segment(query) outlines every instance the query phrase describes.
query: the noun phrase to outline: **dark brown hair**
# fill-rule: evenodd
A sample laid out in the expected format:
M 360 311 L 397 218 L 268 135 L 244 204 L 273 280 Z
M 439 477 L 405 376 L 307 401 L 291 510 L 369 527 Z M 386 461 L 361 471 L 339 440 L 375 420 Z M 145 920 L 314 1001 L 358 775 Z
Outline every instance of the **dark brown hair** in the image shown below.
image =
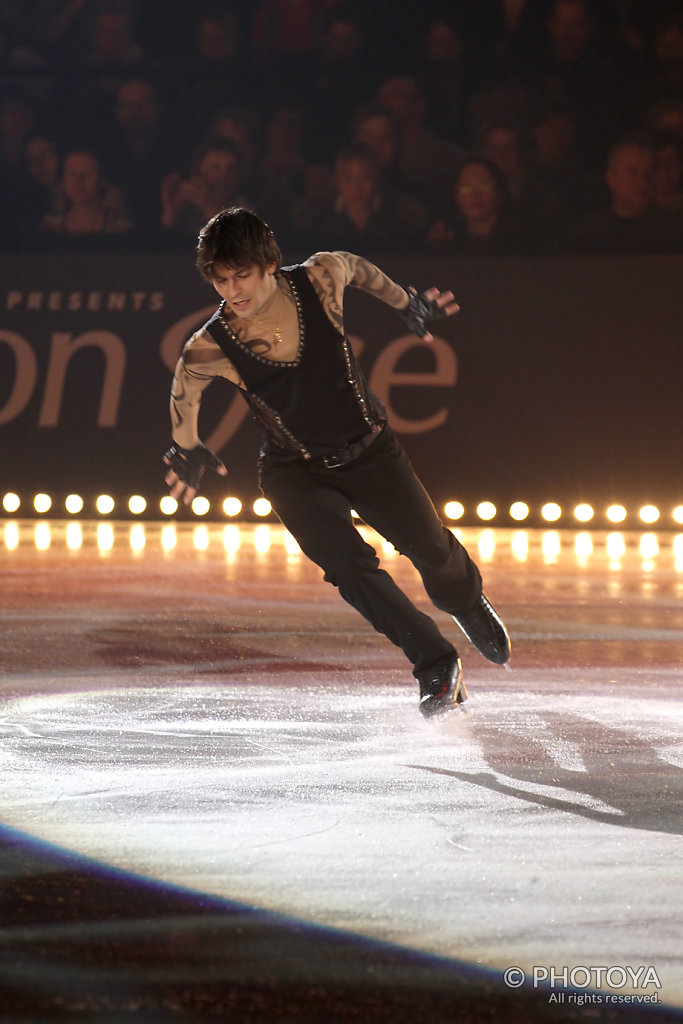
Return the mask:
M 262 271 L 273 262 L 278 270 L 282 262 L 282 254 L 270 227 L 253 212 L 242 207 L 232 207 L 221 211 L 209 220 L 199 233 L 197 251 L 197 266 L 203 278 L 212 283 L 215 265 L 223 265 L 234 269 L 258 265 Z

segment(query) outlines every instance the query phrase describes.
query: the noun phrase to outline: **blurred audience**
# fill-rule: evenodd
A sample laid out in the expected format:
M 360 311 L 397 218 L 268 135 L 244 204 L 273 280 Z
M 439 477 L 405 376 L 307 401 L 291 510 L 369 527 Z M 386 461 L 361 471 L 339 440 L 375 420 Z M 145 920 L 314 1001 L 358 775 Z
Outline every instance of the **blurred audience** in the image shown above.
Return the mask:
M 191 242 L 198 225 L 223 202 L 248 201 L 274 221 L 285 245 L 297 244 L 306 223 L 315 226 L 315 246 L 332 245 L 332 236 L 385 251 L 441 247 L 474 251 L 548 251 L 591 246 L 617 252 L 675 245 L 680 219 L 680 149 L 670 136 L 683 137 L 683 17 L 678 0 L 481 0 L 406 0 L 396 7 L 387 0 L 173 0 L 160 17 L 148 0 L 8 0 L 0 3 L 0 231 L 4 252 L 83 239 L 118 238 L 120 247 L 142 252 Z M 630 162 L 633 194 L 636 180 L 649 180 L 649 200 L 637 215 L 624 211 L 624 164 Z M 96 200 L 66 198 L 80 159 L 80 176 L 96 179 Z M 500 207 L 495 230 L 486 239 L 484 199 Z M 645 149 L 620 150 L 614 142 L 646 132 Z M 349 158 L 348 144 L 369 146 L 373 156 Z M 503 191 L 483 189 L 485 176 L 502 175 Z M 461 170 L 482 180 L 461 183 L 466 192 L 453 192 Z M 653 222 L 663 217 L 670 224 L 661 230 Z M 648 173 L 634 166 L 652 160 Z
M 454 179 L 452 194 L 440 217 L 433 223 L 429 231 L 429 246 L 432 251 L 465 255 L 506 254 L 522 251 L 522 236 L 504 179 L 498 167 L 489 159 L 472 157 L 463 163 Z

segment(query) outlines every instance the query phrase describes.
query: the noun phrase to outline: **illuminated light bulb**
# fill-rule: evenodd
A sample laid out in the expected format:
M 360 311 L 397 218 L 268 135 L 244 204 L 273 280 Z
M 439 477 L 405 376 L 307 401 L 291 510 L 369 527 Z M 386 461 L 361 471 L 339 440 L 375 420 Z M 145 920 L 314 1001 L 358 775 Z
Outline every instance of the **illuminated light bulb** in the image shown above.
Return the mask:
M 78 550 L 82 547 L 83 541 L 83 534 L 80 524 L 76 522 L 71 522 L 67 524 L 66 535 L 66 545 L 69 550 L 74 551 Z
M 683 506 L 678 506 L 672 510 L 672 517 L 675 522 L 679 524 L 683 524 Z
M 545 561 L 548 562 L 556 560 L 561 552 L 561 543 L 559 534 L 555 531 L 548 531 L 543 534 L 542 543 L 542 550 Z
M 7 513 L 13 513 L 19 509 L 21 502 L 19 496 L 12 492 L 7 492 L 3 498 L 3 507 Z
M 555 522 L 560 519 L 562 512 L 561 506 L 554 502 L 548 502 L 542 506 L 541 513 L 543 519 L 547 522 Z
M 613 523 L 622 523 L 626 518 L 627 512 L 624 506 L 618 504 L 614 504 L 609 506 L 606 512 L 606 516 L 609 521 Z
M 299 554 L 301 552 L 301 548 L 295 538 L 288 532 L 285 535 L 285 547 L 288 554 L 293 555 Z
M 616 561 L 623 557 L 626 551 L 626 545 L 623 536 L 619 533 L 610 533 L 607 537 L 606 543 L 607 553 L 609 557 L 612 561 Z
M 5 545 L 8 550 L 15 550 L 19 544 L 19 529 L 16 523 L 12 522 L 7 524 L 5 527 L 4 538 Z
M 458 501 L 448 501 L 444 507 L 444 513 L 449 520 L 455 521 L 460 519 L 463 517 L 465 510 L 463 505 Z
M 239 515 L 242 509 L 242 502 L 236 497 L 232 496 L 225 499 L 223 503 L 223 511 L 227 516 L 232 517 Z
M 96 501 L 96 510 L 102 515 L 108 515 L 114 510 L 115 506 L 114 499 L 109 495 L 99 495 Z
M 260 525 L 255 529 L 253 541 L 256 551 L 260 553 L 265 553 L 270 549 L 271 543 L 271 529 L 266 525 Z
M 176 499 L 168 495 L 163 497 L 162 497 L 159 503 L 160 511 L 165 515 L 172 515 L 178 510 L 178 503 Z
M 575 539 L 575 550 L 576 556 L 580 559 L 587 559 L 593 552 L 593 543 L 590 534 L 583 532 L 578 534 Z
M 193 513 L 198 516 L 205 516 L 209 511 L 211 506 L 209 501 L 206 497 L 198 496 L 192 500 L 191 507 Z
M 580 522 L 588 522 L 594 518 L 594 510 L 592 506 L 586 503 L 580 503 L 574 510 L 574 517 Z
M 496 507 L 492 502 L 484 501 L 477 504 L 476 512 L 479 518 L 485 521 L 489 521 L 495 518 L 497 511 Z
M 264 517 L 270 514 L 272 507 L 269 501 L 264 498 L 257 498 L 253 504 L 253 510 L 256 515 L 260 517 Z
M 145 498 L 139 495 L 132 495 L 128 502 L 128 507 L 130 512 L 135 515 L 140 515 L 146 510 L 147 502 Z
M 386 539 L 382 538 L 381 545 L 383 553 L 388 556 L 395 556 L 397 553 L 396 549 L 392 543 Z
M 521 531 L 519 532 L 515 532 L 512 538 L 511 546 L 514 557 L 519 561 L 526 561 L 528 557 L 529 544 L 527 535 L 525 531 Z
M 351 509 L 350 512 L 352 519 L 357 520 L 361 519 L 359 515 L 355 509 Z
M 230 554 L 234 554 L 239 549 L 241 542 L 241 535 L 240 528 L 236 525 L 232 524 L 225 527 L 223 534 L 223 542 L 225 550 Z
M 651 524 L 657 521 L 660 517 L 659 509 L 655 506 L 651 505 L 644 505 L 639 512 L 639 516 L 644 523 Z
M 193 545 L 196 550 L 204 551 L 208 549 L 209 543 L 209 533 L 206 526 L 202 525 L 195 528 L 193 534 Z
M 80 513 L 85 505 L 83 499 L 80 495 L 74 494 L 69 494 L 65 500 L 65 508 L 68 513 L 74 515 Z
M 493 557 L 495 550 L 495 538 L 494 531 L 489 529 L 490 530 L 484 530 L 478 540 L 478 550 L 482 560 L 487 561 Z
M 49 523 L 43 522 L 37 525 L 35 529 L 34 539 L 35 545 L 38 550 L 45 550 L 49 549 L 51 542 L 51 533 Z
M 98 525 L 97 534 L 97 546 L 100 552 L 106 552 L 111 550 L 114 545 L 114 532 L 112 526 L 109 524 L 102 523 Z
M 160 538 L 161 546 L 164 551 L 172 551 L 177 545 L 177 533 L 174 525 L 168 525 L 163 527 Z
M 509 512 L 512 519 L 519 522 L 528 518 L 530 510 L 528 505 L 524 502 L 520 501 L 515 501 L 510 507 Z
M 142 551 L 146 544 L 146 536 L 145 529 L 143 524 L 137 524 L 131 528 L 129 539 L 130 546 L 133 551 Z
M 673 541 L 673 549 L 676 565 L 676 571 L 679 572 L 683 570 L 683 535 L 677 534 Z
M 41 514 L 45 513 L 50 510 L 53 501 L 49 495 L 43 493 L 39 493 L 35 495 L 33 503 L 35 511 Z
M 640 542 L 640 554 L 643 559 L 649 560 L 655 557 L 659 552 L 659 544 L 655 534 L 647 533 L 642 535 Z

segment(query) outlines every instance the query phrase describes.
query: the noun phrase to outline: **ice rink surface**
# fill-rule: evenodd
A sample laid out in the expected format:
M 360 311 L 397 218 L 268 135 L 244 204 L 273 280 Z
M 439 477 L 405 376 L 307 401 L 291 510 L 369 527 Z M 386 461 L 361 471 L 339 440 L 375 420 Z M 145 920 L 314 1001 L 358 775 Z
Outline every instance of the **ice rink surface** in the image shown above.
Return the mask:
M 237 1021 L 651 1021 L 683 1019 L 683 918 L 681 667 L 683 660 L 683 538 L 674 533 L 463 529 L 459 535 L 482 570 L 487 594 L 505 620 L 513 639 L 512 672 L 487 664 L 444 614 L 431 609 L 412 566 L 363 527 L 392 576 L 459 646 L 470 696 L 465 709 L 428 722 L 418 714 L 417 686 L 401 653 L 362 622 L 278 525 L 22 522 L 0 523 L 3 706 L 0 712 L 1 833 L 0 1019 L 191 1020 L 212 1016 Z

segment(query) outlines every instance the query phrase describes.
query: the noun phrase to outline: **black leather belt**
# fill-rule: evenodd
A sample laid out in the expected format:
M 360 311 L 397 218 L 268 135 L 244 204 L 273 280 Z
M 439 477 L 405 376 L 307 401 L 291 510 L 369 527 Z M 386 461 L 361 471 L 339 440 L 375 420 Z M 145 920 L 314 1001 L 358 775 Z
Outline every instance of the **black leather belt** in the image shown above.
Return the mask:
M 327 456 L 322 457 L 322 463 L 326 468 L 331 469 L 343 467 L 355 459 L 366 449 L 373 443 L 382 429 L 381 425 L 373 428 L 371 432 L 363 436 L 357 441 L 350 444 Z

